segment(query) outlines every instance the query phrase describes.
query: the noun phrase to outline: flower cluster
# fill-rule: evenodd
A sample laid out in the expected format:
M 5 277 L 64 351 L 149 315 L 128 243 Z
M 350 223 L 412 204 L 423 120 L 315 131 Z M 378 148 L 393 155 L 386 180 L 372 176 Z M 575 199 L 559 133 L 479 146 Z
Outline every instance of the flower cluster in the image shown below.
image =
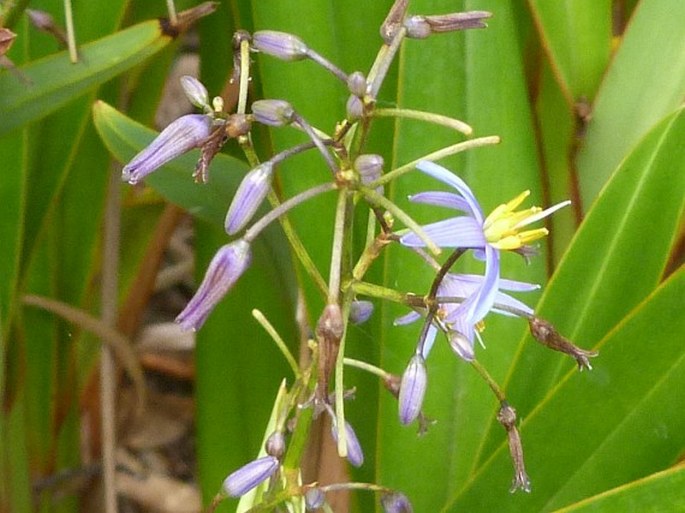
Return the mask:
M 303 362 L 298 363 L 268 321 L 255 314 L 289 361 L 295 376 L 294 383 L 279 392 L 263 453 L 227 477 L 217 498 L 245 496 L 257 487 L 263 488 L 257 499 L 269 504 L 291 502 L 312 511 L 326 507 L 326 493 L 337 490 L 365 490 L 379 493 L 381 505 L 387 513 L 412 512 L 407 495 L 377 484 L 349 482 L 321 486 L 314 478 L 302 484 L 296 462 L 303 457 L 303 439 L 313 421 L 326 414 L 339 455 L 357 468 L 365 463 L 362 447 L 345 414 L 344 366 L 356 367 L 378 376 L 398 401 L 400 423 L 409 424 L 419 418 L 423 433 L 427 424 L 422 409 L 428 383 L 427 360 L 439 332 L 444 333 L 451 348 L 463 360 L 476 365 L 475 340 L 479 340 L 485 318 L 490 312 L 529 319 L 532 332 L 546 346 L 571 354 L 582 365 L 589 368 L 588 357 L 595 355 L 577 348 L 534 314 L 534 310 L 508 293 L 535 291 L 540 286 L 500 277 L 500 252 L 513 251 L 527 256 L 534 252 L 530 244 L 548 234 L 546 228 L 527 228 L 570 203 L 565 201 L 546 209 L 535 207 L 518 210 L 529 192 L 501 205 L 487 217 L 471 189 L 458 176 L 428 159 L 418 162 L 417 169 L 453 188 L 454 192 L 426 191 L 410 197 L 412 202 L 453 209 L 457 215 L 421 226 L 410 215 L 385 196 L 385 184 L 403 175 L 400 168 L 386 172 L 383 156 L 362 151 L 374 115 L 404 116 L 440 124 L 470 136 L 472 129 L 460 121 L 429 113 L 376 108 L 378 92 L 403 38 L 423 39 L 437 33 L 484 27 L 489 13 L 478 11 L 440 15 L 409 15 L 406 0 L 396 0 L 381 28 L 382 47 L 368 75 L 358 71 L 347 74 L 294 35 L 276 31 L 238 32 L 234 38 L 236 78 L 241 82 L 236 113 L 225 113 L 221 97 L 210 101 L 206 88 L 195 78 L 184 76 L 181 83 L 191 103 L 203 112 L 182 117 L 172 123 L 122 169 L 122 179 L 135 185 L 172 159 L 191 150 L 201 149 L 194 176 L 198 182 L 207 182 L 210 162 L 229 138 L 238 140 L 250 165 L 229 204 L 223 228 L 230 240 L 217 251 L 193 297 L 176 319 L 182 329 L 197 330 L 252 263 L 252 243 L 271 222 L 281 220 L 287 238 L 306 273 L 321 291 L 325 306 L 315 326 L 306 326 L 311 335 Z M 338 122 L 332 136 L 311 125 L 290 102 L 282 99 L 257 99 L 248 106 L 247 87 L 250 75 L 250 51 L 265 54 L 287 62 L 310 59 L 342 82 L 348 96 L 346 118 Z M 344 354 L 347 325 L 366 322 L 373 314 L 373 303 L 358 296 L 398 301 L 414 309 L 395 323 L 406 324 L 425 318 L 416 348 L 401 377 Z M 334 237 L 327 283 L 284 217 L 296 206 L 330 190 L 339 194 L 333 227 Z M 420 254 L 437 272 L 427 295 L 408 294 L 364 282 L 366 271 L 390 243 Z M 296 154 L 314 150 L 330 173 L 324 182 L 288 198 L 280 197 L 272 188 L 282 162 Z M 251 127 L 255 122 L 269 127 L 299 130 L 308 141 L 259 161 L 251 144 Z M 514 409 L 507 404 L 502 393 L 495 391 L 501 403 L 500 421 L 506 429 L 516 470 L 516 488 L 529 489 Z M 367 244 L 354 266 L 344 259 L 353 254 L 352 212 L 361 204 L 368 212 Z M 482 275 L 459 273 L 451 270 L 459 257 L 468 252 L 485 263 Z M 470 140 L 452 151 L 498 142 L 495 137 Z M 439 253 L 439 248 L 454 248 L 454 253 L 441 265 L 428 252 Z M 266 199 L 272 208 L 255 220 Z M 405 229 L 394 229 L 398 221 Z

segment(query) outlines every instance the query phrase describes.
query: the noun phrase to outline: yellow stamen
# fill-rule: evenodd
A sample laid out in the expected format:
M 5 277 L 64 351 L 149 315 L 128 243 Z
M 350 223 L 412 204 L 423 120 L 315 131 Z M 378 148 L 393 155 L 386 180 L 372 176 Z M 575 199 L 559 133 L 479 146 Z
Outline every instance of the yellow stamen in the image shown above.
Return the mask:
M 512 200 L 495 208 L 484 222 L 484 232 L 486 240 L 494 247 L 504 250 L 515 250 L 531 242 L 547 235 L 548 231 L 544 228 L 522 231 L 518 231 L 529 223 L 532 217 L 543 211 L 540 207 L 533 207 L 519 211 L 515 211 L 530 193 L 530 191 L 525 191 Z

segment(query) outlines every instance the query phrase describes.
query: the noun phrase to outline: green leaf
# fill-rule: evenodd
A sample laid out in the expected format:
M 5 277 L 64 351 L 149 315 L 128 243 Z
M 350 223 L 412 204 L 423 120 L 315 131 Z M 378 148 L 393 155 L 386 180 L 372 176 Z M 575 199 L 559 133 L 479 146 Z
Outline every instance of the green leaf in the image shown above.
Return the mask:
M 66 51 L 30 63 L 20 68 L 30 83 L 26 84 L 10 73 L 0 74 L 0 117 L 4 120 L 0 127 L 0 135 L 43 117 L 97 85 L 102 84 L 122 72 L 140 63 L 166 46 L 172 39 L 161 30 L 160 22 L 155 20 L 142 23 L 88 44 L 80 48 L 81 60 L 75 64 L 70 63 Z
M 685 17 L 685 3 L 680 0 L 664 0 L 659 2 L 641 2 L 635 11 L 622 42 L 601 85 L 593 107 L 592 118 L 588 126 L 586 136 L 577 158 L 577 169 L 583 209 L 588 210 L 613 171 L 650 128 L 681 104 L 685 93 L 685 33 L 682 29 L 682 21 Z
M 505 443 L 479 468 L 465 488 L 445 510 L 452 511 L 550 511 L 663 469 L 675 461 L 685 444 L 685 417 L 674 406 L 685 400 L 685 354 L 680 334 L 685 333 L 685 318 L 682 314 L 682 299 L 685 295 L 685 269 L 681 268 L 642 303 L 599 344 L 601 355 L 593 371 L 585 373 L 569 370 L 533 411 L 523 416 L 520 426 L 528 472 L 532 480 L 533 493 L 512 495 L 506 490 L 512 474 L 509 451 Z
M 678 466 L 626 484 L 581 501 L 556 511 L 560 513 L 600 513 L 608 511 L 638 512 L 675 511 L 685 511 L 685 497 L 682 492 L 685 487 L 685 467 Z
M 529 0 L 529 4 L 552 67 L 570 106 L 576 101 L 583 97 L 589 101 L 593 99 L 610 57 L 612 37 L 612 2 L 608 0 L 583 0 L 563 3 L 540 0 Z
M 685 148 L 682 144 L 685 133 L 685 110 L 681 109 L 665 119 L 649 133 L 616 173 L 586 218 L 541 300 L 537 314 L 552 322 L 561 333 L 582 347 L 591 348 L 654 288 L 661 278 L 685 207 Z M 564 356 L 552 354 L 527 336 L 507 381 L 509 399 L 524 416 L 539 402 L 565 369 L 573 366 L 573 361 Z

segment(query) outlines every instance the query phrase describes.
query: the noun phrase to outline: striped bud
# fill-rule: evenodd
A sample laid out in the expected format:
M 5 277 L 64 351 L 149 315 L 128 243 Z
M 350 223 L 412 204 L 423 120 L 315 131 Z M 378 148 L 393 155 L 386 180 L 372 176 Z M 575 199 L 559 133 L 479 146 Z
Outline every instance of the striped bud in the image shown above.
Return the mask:
M 411 359 L 402 377 L 399 395 L 399 417 L 401 423 L 407 425 L 414 421 L 420 414 L 425 394 L 427 383 L 427 374 L 424 359 L 420 354 L 415 354 Z
M 225 230 L 229 235 L 233 235 L 242 229 L 252 218 L 255 213 L 270 190 L 273 173 L 273 164 L 270 162 L 266 162 L 248 172 L 241 182 L 229 208 L 225 221 Z
M 222 486 L 225 493 L 231 497 L 239 497 L 245 494 L 268 479 L 275 473 L 279 466 L 279 460 L 272 456 L 265 456 L 249 463 L 229 475 L 224 481 Z
M 252 47 L 261 52 L 286 61 L 293 61 L 305 59 L 309 50 L 307 46 L 301 39 L 294 35 L 288 33 L 268 30 L 254 32 L 252 39 Z

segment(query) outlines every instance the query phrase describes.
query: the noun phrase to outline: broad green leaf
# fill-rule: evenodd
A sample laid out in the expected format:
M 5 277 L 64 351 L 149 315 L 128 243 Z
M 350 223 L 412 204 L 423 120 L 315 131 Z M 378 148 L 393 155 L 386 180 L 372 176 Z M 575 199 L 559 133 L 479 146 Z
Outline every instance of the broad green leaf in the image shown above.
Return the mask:
M 666 0 L 658 2 L 641 1 L 634 13 L 624 37 L 598 92 L 584 142 L 577 158 L 577 169 L 583 209 L 588 210 L 612 172 L 651 127 L 681 104 L 685 95 L 685 33 L 682 29 L 682 21 L 685 17 L 685 3 L 680 0 Z
M 164 34 L 158 20 L 139 24 L 81 47 L 81 61 L 72 65 L 66 52 L 62 52 L 30 63 L 20 68 L 30 82 L 28 86 L 11 73 L 0 74 L 0 115 L 3 120 L 0 130 L 0 135 L 8 132 L 18 127 L 41 118 L 57 109 L 72 99 L 76 98 L 95 86 L 105 82 L 122 72 L 138 64 L 163 48 L 171 41 L 170 36 Z
M 638 512 L 679 511 L 685 510 L 685 497 L 682 492 L 685 486 L 685 469 L 682 465 L 672 468 L 626 484 L 581 501 L 556 511 L 560 513 L 600 513 L 608 511 Z
M 584 348 L 591 348 L 615 326 L 633 308 L 656 287 L 662 276 L 685 205 L 685 149 L 681 143 L 685 134 L 685 111 L 681 109 L 661 122 L 646 137 L 615 174 L 586 218 L 543 296 L 537 313 L 554 324 L 560 333 Z M 564 370 L 574 366 L 570 357 L 551 353 L 527 335 L 507 379 L 507 395 L 524 419 L 556 383 Z M 496 443 L 501 429 L 493 419 L 490 448 Z M 604 357 L 601 353 L 597 365 Z
M 530 0 L 529 4 L 553 70 L 570 105 L 584 97 L 588 102 L 593 99 L 610 57 L 612 33 L 612 2 L 608 0 L 584 0 L 561 3 L 547 0 Z
M 681 268 L 612 330 L 599 345 L 601 356 L 592 371 L 583 374 L 570 369 L 534 410 L 524 416 L 520 424 L 528 472 L 532 480 L 532 493 L 511 495 L 507 489 L 512 473 L 509 451 L 505 443 L 481 466 L 466 487 L 444 511 L 550 511 L 664 469 L 677 459 L 685 442 L 685 417 L 674 406 L 685 400 L 685 352 L 680 335 L 685 331 L 685 318 L 682 314 L 682 301 L 685 296 L 685 269 Z

